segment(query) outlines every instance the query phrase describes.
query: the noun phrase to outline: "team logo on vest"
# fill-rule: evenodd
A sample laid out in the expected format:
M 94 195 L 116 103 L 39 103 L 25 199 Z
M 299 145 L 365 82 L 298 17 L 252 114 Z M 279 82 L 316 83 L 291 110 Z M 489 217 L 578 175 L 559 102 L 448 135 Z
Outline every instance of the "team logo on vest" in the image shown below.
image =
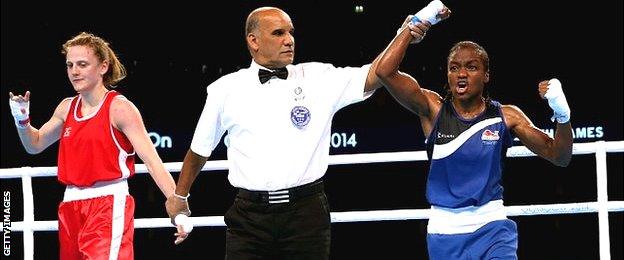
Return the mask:
M 484 141 L 496 141 L 500 139 L 499 132 L 500 131 L 492 131 L 488 129 L 486 129 L 482 134 L 482 135 L 481 139 Z
M 71 127 L 66 127 L 64 132 L 63 137 L 69 137 L 71 134 Z
M 292 122 L 294 126 L 300 129 L 302 129 L 309 123 L 311 116 L 310 112 L 306 107 L 302 106 L 295 106 L 291 111 L 291 115 L 290 117 Z

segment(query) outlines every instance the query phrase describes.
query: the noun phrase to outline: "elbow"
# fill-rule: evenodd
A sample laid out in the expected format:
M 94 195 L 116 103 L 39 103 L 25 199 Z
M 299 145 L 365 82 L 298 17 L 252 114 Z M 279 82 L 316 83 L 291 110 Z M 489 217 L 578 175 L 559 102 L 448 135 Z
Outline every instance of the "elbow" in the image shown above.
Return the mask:
M 567 167 L 569 164 L 571 160 L 569 159 L 565 160 L 561 160 L 553 162 L 556 166 L 561 167 Z
M 553 164 L 560 167 L 566 167 L 568 166 L 570 162 L 572 157 L 572 153 L 568 153 L 570 154 L 565 154 L 558 157 L 553 160 Z
M 31 155 L 35 155 L 41 153 L 42 151 L 42 149 L 38 149 L 31 147 L 25 147 L 25 151 L 29 154 Z
M 375 68 L 375 73 L 377 77 L 381 80 L 385 82 L 388 79 L 394 74 L 396 73 L 396 70 L 393 70 L 389 68 L 386 66 L 377 66 L 376 70 Z
M 564 144 L 560 142 L 558 144 L 555 140 L 551 145 L 548 150 L 548 155 L 544 158 L 548 158 L 554 165 L 561 167 L 567 167 L 571 160 L 573 153 L 573 146 L 571 142 L 568 144 Z

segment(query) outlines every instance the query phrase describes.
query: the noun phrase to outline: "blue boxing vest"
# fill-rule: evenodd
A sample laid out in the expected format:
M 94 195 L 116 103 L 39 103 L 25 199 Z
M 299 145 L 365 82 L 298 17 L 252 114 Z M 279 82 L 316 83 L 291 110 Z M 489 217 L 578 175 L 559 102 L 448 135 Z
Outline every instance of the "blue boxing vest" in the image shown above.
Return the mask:
M 430 161 L 430 170 L 428 175 L 426 196 L 431 205 L 449 208 L 457 208 L 471 206 L 480 206 L 494 200 L 503 199 L 503 188 L 501 184 L 502 171 L 507 149 L 513 144 L 513 139 L 505 124 L 502 114 L 501 105 L 495 101 L 489 101 L 484 112 L 475 118 L 470 120 L 462 119 L 457 113 L 449 100 L 444 103 L 437 116 L 434 127 L 426 141 L 428 154 Z

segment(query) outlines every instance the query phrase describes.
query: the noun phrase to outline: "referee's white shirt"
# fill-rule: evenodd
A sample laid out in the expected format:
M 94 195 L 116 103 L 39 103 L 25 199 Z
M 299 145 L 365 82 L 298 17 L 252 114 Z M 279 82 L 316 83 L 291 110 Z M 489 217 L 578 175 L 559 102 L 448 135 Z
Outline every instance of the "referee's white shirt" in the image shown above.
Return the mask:
M 191 151 L 208 158 L 224 133 L 228 132 L 224 140 L 226 146 L 229 165 L 228 179 L 232 186 L 251 190 L 272 191 L 294 187 L 315 181 L 324 175 L 328 166 L 331 126 L 333 115 L 340 109 L 350 104 L 361 101 L 371 96 L 372 92 L 364 93 L 365 83 L 370 66 L 337 68 L 330 64 L 313 62 L 287 66 L 288 76 L 285 80 L 274 77 L 264 84 L 260 83 L 258 76 L 259 68 L 266 69 L 252 61 L 250 67 L 223 76 L 208 86 L 206 102 L 195 131 L 191 145 Z M 304 107 L 309 111 L 308 118 L 296 125 L 291 118 L 294 107 Z

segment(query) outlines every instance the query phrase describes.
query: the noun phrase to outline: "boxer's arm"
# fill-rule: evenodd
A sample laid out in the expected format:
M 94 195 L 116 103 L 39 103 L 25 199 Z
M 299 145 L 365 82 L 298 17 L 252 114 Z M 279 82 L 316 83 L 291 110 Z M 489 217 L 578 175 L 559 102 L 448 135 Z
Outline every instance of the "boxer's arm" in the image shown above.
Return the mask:
M 56 108 L 51 118 L 39 129 L 37 129 L 30 124 L 30 117 L 28 109 L 30 98 L 30 93 L 28 90 L 25 95 L 14 95 L 10 92 L 10 101 L 11 111 L 16 121 L 17 131 L 23 146 L 29 154 L 38 154 L 55 142 L 60 139 L 65 118 L 68 112 L 68 110 L 70 99 L 66 99 L 60 102 Z
M 510 105 L 504 105 L 502 109 L 508 128 L 512 131 L 526 147 L 534 153 L 558 166 L 567 166 L 570 162 L 572 151 L 572 131 L 570 122 L 562 124 L 558 122 L 554 140 L 545 133 L 534 125 L 531 121 L 518 107 Z

